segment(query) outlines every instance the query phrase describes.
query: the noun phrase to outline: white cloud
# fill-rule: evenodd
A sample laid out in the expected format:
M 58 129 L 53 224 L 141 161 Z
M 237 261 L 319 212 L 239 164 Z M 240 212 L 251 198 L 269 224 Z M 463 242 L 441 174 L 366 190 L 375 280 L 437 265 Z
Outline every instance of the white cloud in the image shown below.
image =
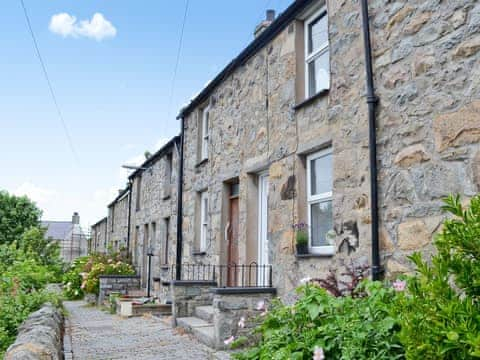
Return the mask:
M 76 17 L 67 13 L 60 13 L 52 16 L 50 21 L 49 28 L 51 32 L 58 34 L 64 37 L 70 36 L 75 38 L 82 37 L 92 38 L 98 41 L 108 38 L 112 38 L 116 36 L 117 31 L 110 21 L 109 21 L 100 13 L 95 13 L 90 20 L 82 20 L 77 22 Z
M 55 191 L 37 186 L 29 182 L 24 182 L 16 189 L 15 189 L 13 193 L 18 196 L 26 196 L 28 197 L 39 205 L 48 201 L 55 195 Z

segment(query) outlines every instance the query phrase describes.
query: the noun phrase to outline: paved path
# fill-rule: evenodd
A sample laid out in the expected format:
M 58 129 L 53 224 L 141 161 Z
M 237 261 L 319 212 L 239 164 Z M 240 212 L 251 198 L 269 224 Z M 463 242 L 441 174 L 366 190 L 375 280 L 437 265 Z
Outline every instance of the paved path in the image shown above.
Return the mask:
M 189 335 L 181 335 L 160 319 L 155 317 L 139 317 L 127 319 L 123 319 L 116 315 L 112 315 L 93 307 L 88 307 L 84 302 L 78 301 L 63 302 L 69 316 L 66 322 L 66 330 L 65 345 L 66 359 L 84 360 L 97 359 L 140 359 L 144 360 L 155 359 L 173 359 L 177 360 L 184 359 L 192 360 L 215 359 L 230 359 L 225 352 L 217 352 L 198 342 Z

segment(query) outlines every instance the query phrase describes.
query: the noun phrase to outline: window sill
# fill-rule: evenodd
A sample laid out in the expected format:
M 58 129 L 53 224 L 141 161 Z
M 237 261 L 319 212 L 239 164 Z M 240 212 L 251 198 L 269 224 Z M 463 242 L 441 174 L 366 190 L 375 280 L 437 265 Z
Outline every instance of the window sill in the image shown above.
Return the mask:
M 293 107 L 293 110 L 297 111 L 297 110 L 310 104 L 316 100 L 317 99 L 329 94 L 329 89 L 325 89 L 301 102 Z
M 194 256 L 203 256 L 207 254 L 206 251 L 195 251 L 191 254 Z
M 299 254 L 295 253 L 295 256 L 300 259 L 317 258 L 329 258 L 334 256 L 335 254 L 332 253 L 328 254 L 314 254 L 310 253 L 306 254 Z
M 165 265 L 160 265 L 160 269 L 163 270 L 169 270 L 170 268 L 171 267 L 167 264 L 163 264 Z
M 195 165 L 195 168 L 199 168 L 200 167 L 208 162 L 208 158 L 206 158 L 202 160 Z

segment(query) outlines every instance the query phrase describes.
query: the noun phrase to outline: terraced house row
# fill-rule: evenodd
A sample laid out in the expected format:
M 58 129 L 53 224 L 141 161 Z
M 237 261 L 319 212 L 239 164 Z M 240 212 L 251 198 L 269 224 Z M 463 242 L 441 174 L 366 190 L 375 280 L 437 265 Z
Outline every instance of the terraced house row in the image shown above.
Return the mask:
M 392 277 L 411 268 L 407 256 L 414 251 L 431 252 L 432 237 L 442 221 L 441 198 L 453 192 L 467 198 L 480 191 L 480 3 L 473 0 L 367 1 L 352 1 L 297 0 L 277 17 L 269 10 L 266 18 L 255 30 L 255 38 L 178 114 L 181 132 L 129 177 L 129 186 L 109 206 L 109 216 L 93 227 L 96 249 L 125 246 L 146 286 L 148 247 L 153 251 L 152 282 L 164 301 L 170 301 L 178 318 L 194 316 L 196 306 L 212 305 L 212 296 L 233 295 L 238 300 L 275 293 L 287 300 L 303 277 L 325 277 L 330 269 L 340 272 L 352 262 L 369 265 L 373 278 Z M 293 224 L 306 223 L 308 231 L 308 252 L 298 254 Z M 199 291 L 194 304 L 184 294 L 171 290 L 182 282 Z M 231 318 L 214 329 L 217 343 L 236 322 Z M 241 307 L 245 313 L 251 307 L 246 299 Z

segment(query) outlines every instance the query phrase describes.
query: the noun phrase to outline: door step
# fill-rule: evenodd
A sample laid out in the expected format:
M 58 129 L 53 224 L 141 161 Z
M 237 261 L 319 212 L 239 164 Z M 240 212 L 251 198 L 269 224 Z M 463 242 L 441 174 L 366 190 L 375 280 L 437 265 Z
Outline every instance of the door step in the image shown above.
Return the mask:
M 181 318 L 177 318 L 177 326 L 183 328 L 188 332 L 192 334 L 201 342 L 208 346 L 213 348 L 215 347 L 214 326 L 210 323 L 200 318 L 196 317 L 185 317 Z

